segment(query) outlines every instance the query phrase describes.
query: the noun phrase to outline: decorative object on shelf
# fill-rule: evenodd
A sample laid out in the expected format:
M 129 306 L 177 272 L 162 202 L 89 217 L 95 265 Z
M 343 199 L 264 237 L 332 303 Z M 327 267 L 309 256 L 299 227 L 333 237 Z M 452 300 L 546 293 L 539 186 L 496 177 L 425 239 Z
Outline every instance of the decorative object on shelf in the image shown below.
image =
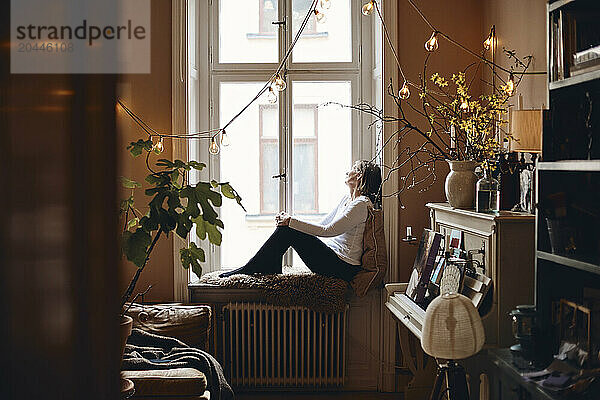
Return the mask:
M 519 175 L 519 202 L 513 207 L 513 211 L 517 211 L 534 213 L 535 185 L 535 164 L 537 157 L 542 151 L 542 141 L 543 127 L 549 122 L 549 111 L 541 109 L 531 110 L 518 109 L 520 110 L 510 110 L 510 130 L 512 138 L 509 142 L 509 151 L 517 153 L 521 153 L 521 157 L 512 171 Z M 522 101 L 522 97 L 519 95 L 519 108 L 521 108 Z M 526 152 L 530 154 L 529 159 L 525 157 Z
M 488 168 L 483 168 L 484 174 L 477 182 L 476 187 L 476 211 L 486 213 L 494 213 L 499 211 L 500 199 L 500 184 L 492 175 Z
M 450 205 L 455 208 L 468 209 L 472 209 L 475 201 L 475 189 L 477 180 L 477 176 L 474 171 L 478 163 L 474 161 L 454 161 L 448 160 L 450 171 L 445 180 L 445 191 L 447 199 Z
M 442 388 L 443 381 L 446 381 L 449 400 L 460 400 L 469 399 L 469 393 L 464 368 L 454 361 L 464 359 L 474 355 L 480 351 L 485 341 L 485 333 L 479 314 L 469 298 L 456 293 L 448 293 L 441 295 L 432 301 L 426 310 L 421 339 L 421 346 L 426 353 L 437 359 L 447 360 L 445 364 L 440 364 L 433 390 L 430 399 L 444 399 L 445 392 Z
M 509 315 L 512 320 L 513 335 L 518 343 L 510 347 L 511 351 L 517 353 L 526 360 L 533 361 L 535 360 L 538 329 L 538 316 L 535 305 L 518 305 L 515 309 L 511 311 Z

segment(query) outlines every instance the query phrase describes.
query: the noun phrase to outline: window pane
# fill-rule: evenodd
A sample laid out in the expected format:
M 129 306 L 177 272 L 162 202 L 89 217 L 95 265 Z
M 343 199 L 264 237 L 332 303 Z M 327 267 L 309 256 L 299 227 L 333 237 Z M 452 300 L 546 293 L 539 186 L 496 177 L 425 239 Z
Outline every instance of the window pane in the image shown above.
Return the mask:
M 317 23 L 314 14 L 310 17 L 308 24 L 305 28 L 301 37 L 294 48 L 292 56 L 293 62 L 352 62 L 352 57 L 351 0 L 336 0 L 331 2 L 331 7 L 327 10 L 323 10 L 327 18 L 324 23 Z M 293 38 L 297 34 L 304 18 L 313 0 L 293 0 L 292 18 L 293 28 Z
M 306 192 L 313 190 L 311 186 L 305 187 L 301 185 L 309 183 L 307 176 L 317 173 L 316 186 L 316 214 L 325 214 L 338 204 L 341 197 L 347 190 L 344 181 L 346 172 L 351 165 L 351 145 L 352 137 L 351 114 L 349 109 L 333 105 L 327 106 L 317 106 L 330 101 L 345 104 L 352 104 L 351 89 L 351 81 L 292 81 L 293 94 L 292 131 L 295 152 L 292 156 L 294 170 L 293 175 L 299 179 L 304 179 L 297 183 L 293 180 L 293 199 L 304 197 Z M 308 143 L 314 143 L 316 150 L 316 158 L 310 158 L 308 148 Z M 295 175 L 298 168 L 309 171 L 304 175 Z M 307 146 L 299 147 L 300 143 L 307 143 Z
M 341 104 L 352 104 L 351 81 L 292 81 L 293 102 L 292 121 L 293 152 L 292 157 L 293 176 L 292 182 L 293 204 L 293 213 L 302 215 L 302 219 L 318 222 L 339 203 L 340 199 L 348 191 L 344 182 L 346 171 L 350 168 L 352 161 L 352 133 L 351 114 L 349 109 L 336 106 L 318 106 L 329 101 L 337 102 Z M 294 266 L 306 267 L 294 251 L 293 260 Z
M 231 142 L 230 146 L 221 148 L 220 157 L 220 179 L 231 183 L 243 198 L 246 213 L 233 201 L 224 199 L 220 214 L 225 226 L 223 233 L 223 241 L 220 251 L 222 268 L 240 267 L 249 260 L 274 230 L 274 213 L 280 212 L 279 197 L 279 180 L 271 177 L 279 173 L 279 143 L 277 134 L 279 125 L 278 106 L 268 103 L 265 95 L 258 100 L 226 130 Z M 264 83 L 236 82 L 221 82 L 220 87 L 220 103 L 219 108 L 221 127 L 255 96 Z
M 277 26 L 270 23 L 278 20 L 278 0 L 254 0 L 250 1 L 228 0 L 219 0 L 219 63 L 278 63 L 278 45 Z
M 318 172 L 316 169 L 316 143 L 307 142 L 309 143 L 294 143 L 293 167 L 294 203 L 294 209 L 297 214 L 301 214 L 316 213 L 318 209 L 317 204 L 317 180 Z

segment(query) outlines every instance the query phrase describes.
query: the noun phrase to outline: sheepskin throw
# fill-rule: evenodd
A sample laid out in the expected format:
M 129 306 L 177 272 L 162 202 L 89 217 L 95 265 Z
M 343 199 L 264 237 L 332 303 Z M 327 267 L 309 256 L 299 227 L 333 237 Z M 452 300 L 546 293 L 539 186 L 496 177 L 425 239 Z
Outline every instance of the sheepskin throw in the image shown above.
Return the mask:
M 260 275 L 249 275 L 239 274 L 224 278 L 219 278 L 219 272 L 207 273 L 201 277 L 199 283 L 216 285 L 228 288 L 249 289 L 258 289 L 265 295 L 265 303 L 282 306 L 302 306 L 318 312 L 334 313 L 343 311 L 349 301 L 352 291 L 348 283 L 342 279 L 327 277 L 309 272 L 293 270 L 286 271 L 282 274 Z

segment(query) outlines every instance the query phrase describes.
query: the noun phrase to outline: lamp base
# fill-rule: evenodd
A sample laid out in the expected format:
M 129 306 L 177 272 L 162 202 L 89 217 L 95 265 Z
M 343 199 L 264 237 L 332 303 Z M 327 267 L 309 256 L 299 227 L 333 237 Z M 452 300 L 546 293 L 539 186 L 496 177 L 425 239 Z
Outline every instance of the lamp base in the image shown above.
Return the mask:
M 432 394 L 431 392 L 430 400 L 439 400 L 447 398 L 450 400 L 469 400 L 469 393 L 467 384 L 465 371 L 463 367 L 457 364 L 453 360 L 448 360 L 446 364 L 440 365 L 438 371 Z M 442 389 L 443 382 L 446 381 L 446 389 Z M 446 391 L 448 392 L 448 397 L 444 396 Z

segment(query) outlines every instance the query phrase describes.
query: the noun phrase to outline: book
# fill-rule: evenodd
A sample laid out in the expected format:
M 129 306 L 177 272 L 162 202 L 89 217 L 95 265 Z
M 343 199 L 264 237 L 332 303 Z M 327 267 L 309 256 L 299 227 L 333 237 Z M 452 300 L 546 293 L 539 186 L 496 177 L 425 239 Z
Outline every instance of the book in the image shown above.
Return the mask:
M 422 305 L 424 301 L 439 250 L 442 237 L 440 233 L 425 229 L 421 238 L 413 267 L 413 270 L 406 293 L 417 304 Z

